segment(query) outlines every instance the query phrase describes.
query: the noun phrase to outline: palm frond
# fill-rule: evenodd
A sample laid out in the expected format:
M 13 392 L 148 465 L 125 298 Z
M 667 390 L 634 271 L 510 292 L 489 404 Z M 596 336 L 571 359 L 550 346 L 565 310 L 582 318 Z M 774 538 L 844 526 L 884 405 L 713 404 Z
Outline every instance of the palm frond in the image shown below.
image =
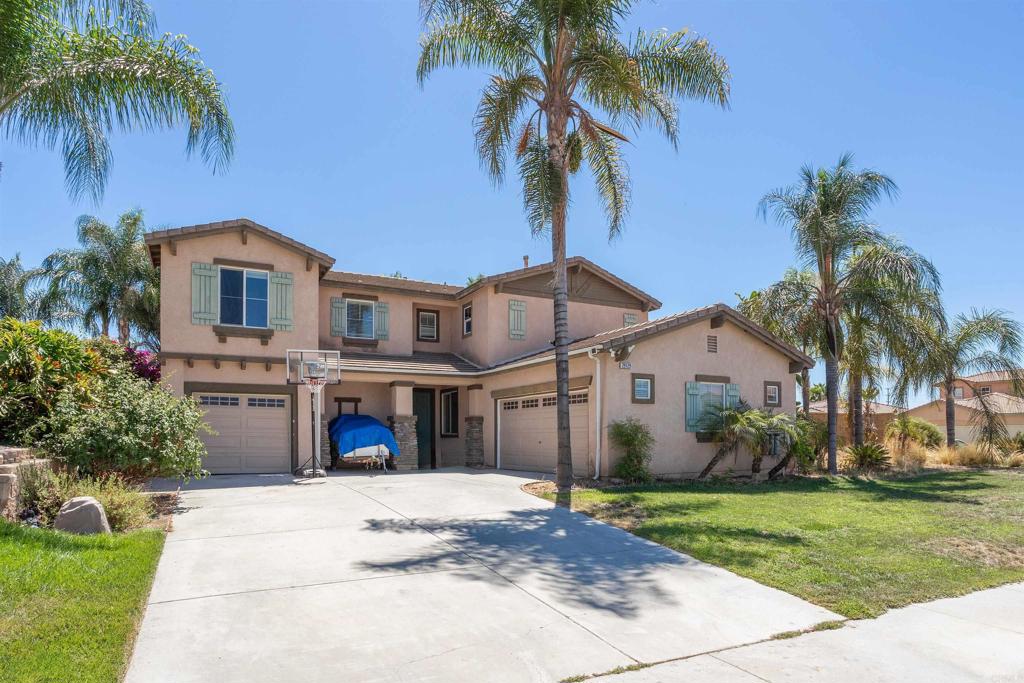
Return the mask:
M 531 232 L 535 235 L 542 234 L 550 229 L 555 204 L 564 197 L 568 201 L 567 189 L 563 185 L 561 171 L 551 159 L 547 139 L 535 131 L 530 138 L 524 152 L 519 158 L 519 171 L 523 184 L 523 202 Z
M 630 185 L 627 165 L 621 154 L 616 137 L 594 121 L 588 117 L 582 119 L 579 130 L 583 154 L 594 177 L 597 190 L 603 201 L 608 224 L 609 240 L 613 239 L 621 233 L 629 207 L 630 193 Z
M 506 152 L 513 134 L 513 128 L 528 103 L 537 99 L 540 95 L 544 83 L 531 71 L 524 71 L 506 76 L 493 76 L 489 85 L 484 91 L 474 119 L 476 130 L 476 146 L 482 165 L 496 184 L 504 178 Z

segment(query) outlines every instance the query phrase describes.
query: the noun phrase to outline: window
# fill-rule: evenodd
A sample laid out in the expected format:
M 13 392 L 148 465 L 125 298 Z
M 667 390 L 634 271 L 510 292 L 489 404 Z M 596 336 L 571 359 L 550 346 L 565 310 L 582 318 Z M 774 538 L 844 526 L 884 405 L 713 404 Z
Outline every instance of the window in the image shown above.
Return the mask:
M 441 437 L 457 437 L 459 433 L 458 427 L 459 423 L 458 389 L 451 389 L 440 392 L 441 404 Z
M 346 304 L 346 336 L 361 339 L 374 339 L 374 311 L 375 305 L 373 301 L 366 301 L 347 299 Z
M 569 399 L 569 405 L 588 404 L 588 394 L 585 392 L 582 393 L 570 394 Z
M 655 382 L 654 375 L 633 373 L 632 376 L 632 403 L 637 404 L 653 404 L 655 396 Z
M 472 303 L 463 304 L 462 311 L 462 316 L 463 336 L 466 337 L 471 335 L 473 330 L 472 317 L 473 307 Z
M 764 407 L 777 407 L 781 406 L 781 382 L 766 381 L 764 384 Z
M 416 309 L 417 341 L 435 342 L 439 341 L 439 333 L 438 326 L 439 312 L 435 310 L 430 310 Z
M 248 397 L 247 402 L 247 406 L 251 408 L 285 408 L 285 398 Z
M 519 401 L 507 401 L 502 404 L 503 410 L 515 410 L 519 408 Z
M 220 323 L 224 325 L 233 325 L 260 328 L 266 328 L 268 324 L 268 275 L 266 271 L 230 268 L 220 266 Z
M 634 313 L 624 313 L 623 318 L 623 326 L 626 327 L 636 324 L 638 321 L 638 315 Z
M 524 399 L 521 404 L 522 408 L 525 409 L 531 408 L 535 408 L 539 407 L 539 399 L 533 398 L 535 399 Z
M 980 387 L 979 392 L 980 395 L 987 395 L 991 394 L 991 387 L 989 386 L 982 386 L 984 387 Z
M 963 387 L 954 387 L 953 392 L 953 397 L 956 399 L 962 399 L 964 396 L 964 391 Z
M 739 385 L 730 383 L 728 377 L 722 377 L 707 375 L 697 375 L 695 381 L 686 383 L 685 419 L 685 428 L 687 432 L 697 432 L 698 441 L 702 441 L 702 436 L 708 429 L 707 421 L 723 408 L 729 408 L 739 406 L 741 402 Z
M 770 457 L 779 457 L 781 454 L 781 434 L 778 432 L 769 432 L 767 435 L 767 455 Z
M 542 407 L 551 407 L 557 405 L 557 396 L 547 396 L 542 398 Z
M 200 395 L 199 400 L 200 405 L 211 406 L 235 407 L 239 406 L 239 397 L 235 396 Z
M 718 353 L 718 339 L 717 335 L 707 335 L 707 353 Z

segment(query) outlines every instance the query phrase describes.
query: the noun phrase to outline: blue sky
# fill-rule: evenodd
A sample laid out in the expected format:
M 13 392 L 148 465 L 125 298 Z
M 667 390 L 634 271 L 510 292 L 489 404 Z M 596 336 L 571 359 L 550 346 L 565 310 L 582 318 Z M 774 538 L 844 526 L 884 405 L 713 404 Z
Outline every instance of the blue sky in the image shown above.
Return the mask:
M 934 260 L 943 275 L 947 308 L 954 313 L 978 306 L 1006 309 L 1024 318 L 1021 260 L 1024 232 L 1019 208 L 1024 171 L 1023 3 L 947 3 L 899 2 L 716 2 L 640 3 L 627 28 L 689 28 L 707 37 L 727 59 L 734 74 L 731 110 L 684 103 L 678 152 L 652 130 L 639 133 L 627 153 L 633 179 L 633 206 L 624 236 L 609 245 L 603 215 L 587 176 L 576 179 L 569 223 L 569 253 L 585 255 L 663 300 L 663 314 L 724 300 L 776 280 L 792 261 L 788 231 L 757 219 L 756 204 L 766 191 L 793 181 L 801 164 L 829 165 L 849 149 L 861 165 L 884 171 L 900 184 L 901 198 L 876 210 L 876 222 Z M 74 241 L 74 218 L 88 212 L 112 221 L 123 209 L 142 207 L 150 229 L 246 216 L 335 255 L 338 268 L 459 283 L 472 275 L 516 268 L 527 253 L 534 263 L 549 259 L 549 244 L 531 237 L 522 214 L 516 179 L 495 190 L 479 167 L 473 148 L 471 120 L 486 75 L 471 70 L 439 72 L 420 90 L 414 77 L 420 23 L 414 2 L 243 2 L 178 0 L 153 2 L 161 30 L 187 34 L 225 85 L 237 131 L 237 155 L 227 175 L 214 176 L 196 159 L 185 159 L 183 131 L 116 136 L 113 174 L 101 206 L 68 200 L 57 154 L 0 142 L 0 256 L 20 252 L 29 264 Z

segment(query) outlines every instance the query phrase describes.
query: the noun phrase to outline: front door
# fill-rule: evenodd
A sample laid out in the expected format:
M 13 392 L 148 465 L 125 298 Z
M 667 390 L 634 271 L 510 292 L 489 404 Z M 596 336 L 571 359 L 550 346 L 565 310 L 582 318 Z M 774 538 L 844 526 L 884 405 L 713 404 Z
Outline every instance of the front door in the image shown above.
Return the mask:
M 434 441 L 434 389 L 413 388 L 413 414 L 417 417 L 416 426 L 418 449 L 418 469 L 430 469 L 436 467 L 436 461 Z

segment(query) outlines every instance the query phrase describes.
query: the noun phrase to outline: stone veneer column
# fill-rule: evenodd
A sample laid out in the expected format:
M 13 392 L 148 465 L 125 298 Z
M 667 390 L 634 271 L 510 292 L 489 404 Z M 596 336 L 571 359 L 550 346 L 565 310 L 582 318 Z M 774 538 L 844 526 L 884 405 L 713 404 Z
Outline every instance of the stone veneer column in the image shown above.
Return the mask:
M 416 431 L 417 416 L 413 415 L 396 415 L 391 418 L 392 428 L 401 454 L 396 460 L 396 468 L 400 470 L 413 470 L 418 469 L 418 441 Z
M 483 415 L 485 410 L 483 384 L 474 384 L 467 387 L 467 415 L 464 420 L 465 424 L 465 438 L 464 442 L 465 454 L 465 466 L 470 467 L 484 467 Z

